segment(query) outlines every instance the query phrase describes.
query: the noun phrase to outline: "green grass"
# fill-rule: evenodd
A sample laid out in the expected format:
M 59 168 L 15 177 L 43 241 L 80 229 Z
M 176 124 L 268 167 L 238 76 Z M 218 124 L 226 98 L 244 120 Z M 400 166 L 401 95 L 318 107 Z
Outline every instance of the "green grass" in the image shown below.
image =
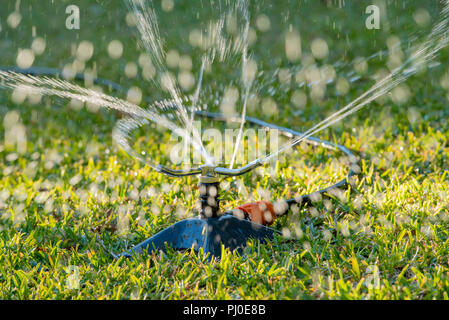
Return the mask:
M 115 253 L 121 253 L 178 220 L 177 208 L 193 216 L 197 194 L 195 178 L 173 179 L 154 172 L 128 156 L 112 142 L 111 132 L 120 114 L 104 111 L 72 110 L 66 101 L 50 97 L 36 104 L 13 102 L 10 91 L 0 90 L 0 117 L 17 112 L 26 130 L 26 151 L 4 144 L 6 122 L 0 122 L 0 299 L 378 299 L 447 299 L 449 288 L 449 164 L 447 91 L 439 82 L 447 70 L 448 50 L 444 49 L 437 59 L 442 65 L 412 77 L 406 83 L 411 95 L 406 103 L 400 105 L 387 97 L 371 104 L 365 109 L 318 135 L 355 150 L 360 156 L 361 175 L 344 195 L 278 219 L 274 226 L 278 230 L 291 230 L 291 239 L 278 238 L 267 244 L 250 243 L 241 254 L 224 251 L 219 262 L 191 252 L 171 252 L 137 256 L 132 260 L 113 260 L 99 245 L 98 238 Z M 17 2 L 8 0 L 0 14 L 0 56 L 2 65 L 14 65 L 18 49 L 31 47 L 33 25 L 37 35 L 46 38 L 47 50 L 35 59 L 34 65 L 60 68 L 73 61 L 72 48 L 83 40 L 91 40 L 96 50 L 85 68 L 96 68 L 98 76 L 111 79 L 127 87 L 139 85 L 144 94 L 154 99 L 164 98 L 164 94 L 140 76 L 129 80 L 123 75 L 127 61 L 136 61 L 143 50 L 137 46 L 136 31 L 125 23 L 126 7 L 118 1 L 78 1 L 82 18 L 79 32 L 64 29 L 66 1 L 21 2 L 22 21 L 16 29 L 8 28 L 6 20 Z M 419 28 L 411 15 L 424 5 L 435 22 L 439 6 L 435 3 L 407 2 L 405 9 L 402 1 L 391 2 L 380 31 L 369 31 L 364 28 L 364 8 L 371 2 L 349 1 L 340 9 L 333 0 L 329 8 L 319 1 L 277 1 L 271 6 L 254 6 L 253 11 L 266 13 L 271 19 L 271 29 L 265 34 L 258 32 L 258 42 L 252 50 L 260 68 L 266 68 L 268 77 L 277 67 L 295 70 L 301 63 L 286 62 L 283 35 L 290 24 L 300 29 L 303 52 L 310 52 L 310 41 L 319 36 L 327 41 L 330 55 L 322 64 L 332 64 L 340 59 L 349 63 L 338 76 L 351 72 L 353 59 L 385 49 L 387 38 L 397 35 L 407 47 L 409 33 L 425 34 L 431 27 Z M 342 178 L 346 172 L 343 159 L 322 149 L 309 147 L 278 160 L 275 172 L 261 176 L 253 172 L 230 182 L 222 197 L 222 208 L 229 208 L 260 198 L 257 189 L 269 190 L 274 201 L 312 192 Z M 333 84 L 328 86 L 324 98 L 318 102 L 309 98 L 305 109 L 299 110 L 289 101 L 297 86 L 294 81 L 286 84 L 276 80 L 259 93 L 260 98 L 271 97 L 278 104 L 278 114 L 267 118 L 256 108 L 250 115 L 303 131 L 355 98 L 374 83 L 366 77 L 352 85 L 346 95 L 338 95 Z M 197 52 L 185 43 L 190 30 L 198 23 L 187 14 L 194 11 L 189 1 L 175 2 L 175 9 L 170 14 L 159 11 L 163 33 L 171 34 L 165 45 L 198 59 Z M 224 66 L 223 72 L 205 75 L 206 90 L 222 92 L 226 80 L 231 76 Z M 158 145 L 168 134 L 158 138 L 146 130 L 145 141 L 149 154 L 157 160 L 162 158 Z M 113 38 L 121 40 L 125 49 L 119 61 L 109 58 L 106 47 Z M 369 61 L 369 75 L 386 68 L 386 57 Z M 78 275 L 80 288 L 71 288 L 69 280 Z M 194 60 L 193 72 L 199 69 L 198 61 Z M 270 85 L 275 93 L 270 95 Z

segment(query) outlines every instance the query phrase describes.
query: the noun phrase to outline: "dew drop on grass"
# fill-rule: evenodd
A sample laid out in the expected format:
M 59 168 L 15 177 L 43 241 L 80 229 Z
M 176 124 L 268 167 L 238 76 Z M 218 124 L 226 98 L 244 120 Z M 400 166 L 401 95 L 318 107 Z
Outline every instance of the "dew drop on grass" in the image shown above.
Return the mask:
M 196 47 L 200 47 L 202 42 L 202 35 L 201 31 L 197 29 L 193 29 L 189 34 L 189 42 L 192 46 Z
M 25 205 L 22 203 L 17 205 L 13 207 L 14 215 L 14 224 L 16 225 L 20 225 L 24 220 L 25 222 L 26 215 L 25 211 L 24 213 Z
M 322 199 L 322 195 L 318 192 L 314 192 L 309 195 L 310 200 L 314 203 L 320 202 Z
M 303 244 L 304 251 L 305 250 L 311 252 L 312 248 L 310 243 L 307 241 L 306 240 Z
M 311 90 L 310 97 L 313 102 L 317 102 L 318 103 L 322 101 L 324 97 L 325 93 L 325 86 L 320 83 L 313 85 Z
M 186 91 L 192 89 L 195 83 L 195 79 L 192 73 L 188 71 L 183 71 L 179 73 L 178 77 L 178 81 L 181 87 Z
M 325 229 L 323 232 L 323 239 L 327 242 L 331 240 L 332 238 L 332 234 L 329 230 Z
M 181 55 L 179 59 L 179 67 L 181 70 L 190 71 L 192 68 L 192 60 L 190 56 L 188 55 Z
M 0 191 L 0 202 L 5 202 L 9 199 L 10 195 L 10 191 L 6 189 L 4 189 Z
M 132 103 L 137 105 L 140 104 L 140 103 L 142 99 L 142 92 L 139 87 L 131 87 L 128 91 L 127 96 L 127 100 Z
M 298 61 L 301 57 L 302 53 L 301 45 L 301 41 L 299 32 L 296 30 L 292 30 L 288 31 L 285 37 L 285 51 L 287 59 L 293 62 L 294 62 Z
M 253 82 L 256 76 L 257 70 L 258 69 L 256 61 L 252 60 L 254 59 L 249 59 L 245 65 L 244 66 L 242 74 L 242 79 L 244 83 L 248 84 Z
M 44 52 L 46 47 L 46 43 L 45 39 L 41 38 L 42 37 L 38 37 L 34 39 L 32 43 L 31 48 L 33 51 L 35 55 L 40 55 Z
M 309 207 L 308 210 L 310 215 L 315 218 L 319 216 L 319 211 L 314 207 Z
M 136 16 L 133 12 L 128 12 L 125 19 L 128 26 L 133 27 L 137 26 L 138 20 Z
M 22 86 L 19 86 L 15 88 L 12 93 L 11 98 L 12 101 L 17 104 L 23 104 L 26 99 L 28 94 L 28 90 Z
M 271 192 L 267 189 L 265 189 L 260 187 L 256 190 L 258 197 L 262 200 L 270 201 L 271 199 Z
M 253 45 L 257 40 L 257 34 L 256 30 L 250 27 L 248 31 L 247 44 L 249 46 Z
M 407 110 L 407 117 L 410 123 L 413 124 L 419 124 L 422 120 L 421 112 L 416 108 L 414 107 L 412 107 Z
M 176 213 L 177 218 L 182 219 L 186 218 L 187 216 L 187 210 L 184 208 L 180 206 L 179 205 L 176 209 L 175 215 Z
M 350 86 L 349 81 L 344 78 L 340 78 L 337 80 L 336 87 L 337 92 L 341 95 L 345 95 L 349 92 Z
M 418 25 L 422 27 L 428 25 L 431 19 L 429 12 L 426 9 L 420 8 L 416 10 L 413 15 L 413 18 Z
M 94 51 L 94 47 L 92 43 L 88 41 L 81 41 L 76 50 L 76 57 L 81 61 L 86 61 L 90 60 L 93 55 Z
M 171 189 L 171 184 L 167 183 L 163 183 L 161 187 L 163 193 L 169 193 Z
M 341 221 L 343 222 L 338 222 L 338 226 L 342 235 L 345 237 L 348 237 L 350 235 L 349 226 L 347 222 L 348 221 Z
M 80 100 L 76 99 L 71 99 L 69 105 L 72 109 L 78 111 L 82 109 L 84 105 L 84 102 Z
M 128 62 L 125 67 L 125 73 L 126 77 L 130 78 L 134 78 L 136 77 L 138 72 L 138 68 L 136 64 L 137 63 L 132 62 Z
M 327 57 L 329 52 L 328 46 L 327 43 L 324 39 L 318 38 L 316 39 L 314 39 L 311 44 L 311 51 L 314 57 L 317 59 L 321 60 Z
M 361 57 L 358 57 L 354 59 L 354 69 L 357 73 L 362 75 L 366 73 L 368 70 L 368 65 L 367 60 Z
M 406 103 L 409 99 L 411 94 L 410 90 L 407 85 L 402 84 L 394 88 L 391 94 L 391 95 L 393 102 L 394 102 L 401 105 Z
M 238 100 L 239 96 L 239 93 L 237 88 L 233 87 L 227 87 L 225 91 L 223 98 L 221 102 L 220 107 L 221 112 L 225 115 L 226 118 L 229 118 L 235 115 L 235 105 Z
M 261 106 L 263 114 L 268 117 L 273 115 L 278 111 L 276 102 L 270 97 L 268 98 L 263 98 Z
M 73 67 L 73 64 L 71 63 L 65 64 L 62 70 L 62 77 L 66 80 L 72 80 L 74 79 L 76 75 L 76 71 Z
M 9 111 L 5 116 L 3 121 L 5 132 L 4 138 L 5 146 L 12 148 L 16 148 L 17 152 L 22 154 L 26 152 L 27 143 L 26 130 L 25 126 L 21 122 L 19 114 L 17 111 Z M 6 157 L 7 161 L 14 161 L 18 158 L 16 158 L 11 154 Z
M 327 199 L 323 201 L 323 203 L 327 211 L 332 211 L 333 209 L 333 205 L 331 201 Z
M 131 200 L 136 201 L 138 201 L 140 196 L 139 193 L 140 192 L 136 189 L 133 189 L 129 192 L 128 196 Z
M 173 10 L 174 6 L 174 1 L 172 0 L 162 0 L 161 5 L 162 9 L 166 12 L 169 12 Z
M 118 207 L 117 218 L 117 230 L 119 235 L 126 235 L 129 231 L 129 210 L 127 206 L 123 205 L 122 205 Z
M 33 65 L 35 57 L 33 51 L 29 49 L 19 49 L 19 50 L 16 61 L 18 67 L 25 69 L 30 67 Z
M 77 59 L 75 59 L 72 64 L 72 67 L 74 71 L 80 73 L 84 70 L 85 66 L 85 62 Z
M 16 161 L 19 157 L 19 155 L 18 154 L 14 152 L 14 153 L 7 154 L 5 158 L 7 160 L 5 161 L 12 162 Z
M 151 212 L 152 214 L 157 216 L 160 215 L 161 212 L 160 207 L 155 204 L 154 203 L 151 207 Z
M 166 55 L 166 62 L 167 66 L 171 68 L 175 68 L 179 66 L 180 56 L 177 50 L 172 50 L 174 49 L 170 50 L 169 50 Z
M 277 216 L 279 216 L 283 214 L 287 211 L 289 207 L 287 202 L 282 200 L 278 201 L 276 201 L 273 206 L 275 212 Z
M 279 82 L 282 84 L 290 84 L 291 79 L 291 75 L 290 70 L 286 68 L 283 68 L 279 70 L 278 75 Z
M 160 77 L 160 82 L 162 89 L 163 89 L 168 92 L 173 92 L 175 89 L 175 78 L 172 72 L 164 72 Z
M 264 32 L 268 31 L 270 29 L 271 25 L 271 23 L 269 17 L 264 14 L 262 14 L 258 16 L 256 20 L 256 27 L 257 27 L 259 31 Z
M 287 239 L 290 239 L 291 237 L 291 232 L 289 228 L 285 227 L 283 227 L 281 231 L 282 232 L 282 236 Z
M 321 76 L 323 84 L 324 85 L 328 84 L 334 81 L 336 77 L 336 72 L 333 66 L 328 64 L 326 64 L 320 68 Z
M 143 66 L 142 74 L 143 78 L 147 81 L 149 81 L 153 79 L 156 73 L 156 71 L 154 67 L 150 64 Z
M 8 17 L 7 19 L 7 23 L 9 27 L 13 29 L 17 28 L 21 21 L 22 17 L 20 13 L 16 12 L 12 12 Z
M 123 44 L 118 40 L 113 40 L 108 44 L 107 51 L 109 55 L 112 59 L 118 59 L 122 56 L 123 52 Z
M 32 93 L 34 92 L 27 94 L 27 99 L 30 104 L 33 105 L 37 105 L 41 102 L 42 98 L 42 95 L 38 93 Z

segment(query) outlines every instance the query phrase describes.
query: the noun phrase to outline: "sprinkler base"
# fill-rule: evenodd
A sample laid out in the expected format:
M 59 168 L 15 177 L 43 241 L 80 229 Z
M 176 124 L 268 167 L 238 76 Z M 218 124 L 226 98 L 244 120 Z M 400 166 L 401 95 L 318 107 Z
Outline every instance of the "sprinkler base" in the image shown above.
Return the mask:
M 164 250 L 168 247 L 178 250 L 189 249 L 193 249 L 198 252 L 202 247 L 205 254 L 209 253 L 214 257 L 221 257 L 221 244 L 232 251 L 236 250 L 240 251 L 246 244 L 251 239 L 259 240 L 263 243 L 274 238 L 274 234 L 279 232 L 278 231 L 250 221 L 241 219 L 231 215 L 222 215 L 221 217 L 207 218 L 208 219 L 191 218 L 180 221 L 163 230 L 150 238 L 137 245 L 121 256 L 130 257 L 135 253 L 142 253 L 144 250 L 150 253 L 157 250 Z

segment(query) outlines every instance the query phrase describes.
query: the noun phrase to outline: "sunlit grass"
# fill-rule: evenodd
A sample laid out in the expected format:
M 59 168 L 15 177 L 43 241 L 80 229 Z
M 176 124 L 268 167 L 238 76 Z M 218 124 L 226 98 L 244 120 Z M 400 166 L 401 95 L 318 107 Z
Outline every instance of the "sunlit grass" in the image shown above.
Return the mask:
M 125 154 L 112 142 L 111 131 L 120 114 L 74 107 L 67 101 L 49 98 L 23 100 L 9 91 L 0 91 L 0 111 L 1 121 L 0 167 L 0 299 L 375 299 L 447 299 L 449 284 L 449 166 L 449 119 L 445 63 L 449 54 L 445 49 L 437 60 L 443 64 L 406 81 L 406 102 L 401 101 L 402 91 L 380 100 L 319 135 L 354 150 L 359 156 L 361 173 L 350 189 L 317 202 L 313 208 L 305 208 L 277 220 L 273 226 L 290 239 L 279 237 L 269 244 L 250 243 L 241 254 L 224 251 L 220 262 L 186 251 L 137 256 L 132 260 L 113 260 L 100 245 L 100 239 L 111 252 L 120 253 L 184 217 L 195 216 L 195 202 L 198 195 L 196 178 L 173 179 L 156 173 Z M 136 47 L 134 30 L 126 26 L 126 8 L 120 4 L 80 2 L 87 10 L 89 26 L 72 33 L 64 29 L 64 6 L 43 2 L 33 21 L 27 18 L 27 1 L 22 1 L 22 20 L 16 28 L 8 27 L 5 21 L 14 9 L 15 1 L 8 1 L 7 9 L 1 12 L 1 64 L 15 65 L 19 49 L 32 47 L 32 27 L 37 26 L 37 35 L 46 38 L 45 52 L 34 57 L 33 65 L 62 68 L 75 60 L 76 50 L 82 41 L 92 42 L 94 50 L 84 69 L 96 69 L 98 75 L 118 82 L 127 87 L 139 87 L 143 94 L 155 100 L 161 95 L 144 81 L 150 71 L 138 62 L 142 49 Z M 274 168 L 267 167 L 223 183 L 222 207 L 229 209 L 253 199 L 284 199 L 312 192 L 339 180 L 346 174 L 345 159 L 321 149 L 304 146 L 287 157 L 281 157 Z M 405 18 L 402 5 L 392 5 L 389 11 L 391 29 L 374 34 L 361 31 L 363 4 L 341 9 L 329 9 L 315 0 L 304 5 L 312 14 L 297 14 L 306 21 L 300 35 L 304 52 L 311 52 L 310 45 L 315 38 L 326 38 L 329 51 L 328 65 L 343 57 L 349 66 L 339 76 L 364 68 L 356 57 L 367 56 L 386 47 L 392 33 L 403 39 L 415 26 Z M 372 84 L 367 74 L 357 83 L 342 82 L 328 86 L 322 100 L 311 90 L 298 88 L 296 64 L 274 66 L 292 73 L 280 72 L 260 93 L 260 104 L 271 99 L 276 102 L 278 112 L 267 116 L 256 109 L 252 114 L 273 122 L 300 130 L 306 129 L 355 98 Z M 257 34 L 270 48 L 255 52 L 257 60 L 273 69 L 271 55 L 286 48 L 275 32 L 282 20 L 272 18 L 289 9 L 290 4 L 284 3 L 259 18 L 259 29 L 265 30 L 269 16 L 271 29 Z M 160 142 L 169 138 L 167 133 L 148 137 L 147 152 L 156 161 L 162 159 Z M 388 59 L 369 61 L 370 74 L 387 68 Z M 204 79 L 218 83 L 227 77 L 226 70 Z M 40 13 L 48 11 L 61 16 L 60 21 L 48 20 Z M 123 54 L 116 61 L 109 56 L 117 57 L 117 38 L 123 45 Z M 184 18 L 181 9 L 188 4 L 175 5 L 173 12 Z M 423 5 L 418 2 L 406 8 L 410 14 Z M 428 11 L 434 15 L 439 7 L 429 5 Z M 329 20 L 315 18 L 329 12 Z M 174 45 L 178 39 L 169 39 L 168 47 Z M 337 29 L 332 29 L 332 18 L 336 21 Z M 351 45 L 359 51 L 351 53 Z M 132 70 L 138 66 L 138 75 Z

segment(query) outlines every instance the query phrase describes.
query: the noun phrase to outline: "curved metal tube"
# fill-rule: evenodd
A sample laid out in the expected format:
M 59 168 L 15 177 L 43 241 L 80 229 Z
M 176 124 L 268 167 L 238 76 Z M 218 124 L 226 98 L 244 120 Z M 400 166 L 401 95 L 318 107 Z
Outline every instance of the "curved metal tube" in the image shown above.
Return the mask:
M 192 168 L 188 170 L 180 170 L 172 169 L 170 168 L 159 164 L 155 169 L 158 172 L 174 177 L 179 177 L 196 175 L 201 174 L 201 168 Z
M 262 165 L 263 165 L 261 161 L 259 159 L 257 160 L 252 162 L 240 168 L 233 169 L 229 168 L 219 167 L 214 168 L 214 172 L 220 175 L 233 176 L 238 176 L 246 173 Z
M 260 160 L 256 160 L 240 168 L 233 169 L 222 167 L 217 167 L 213 168 L 213 173 L 220 175 L 231 176 L 238 176 L 249 172 L 257 167 L 264 165 Z M 159 165 L 154 169 L 158 172 L 174 177 L 179 177 L 197 175 L 202 174 L 201 167 L 193 168 L 186 170 L 180 170 L 172 169 L 163 165 Z

